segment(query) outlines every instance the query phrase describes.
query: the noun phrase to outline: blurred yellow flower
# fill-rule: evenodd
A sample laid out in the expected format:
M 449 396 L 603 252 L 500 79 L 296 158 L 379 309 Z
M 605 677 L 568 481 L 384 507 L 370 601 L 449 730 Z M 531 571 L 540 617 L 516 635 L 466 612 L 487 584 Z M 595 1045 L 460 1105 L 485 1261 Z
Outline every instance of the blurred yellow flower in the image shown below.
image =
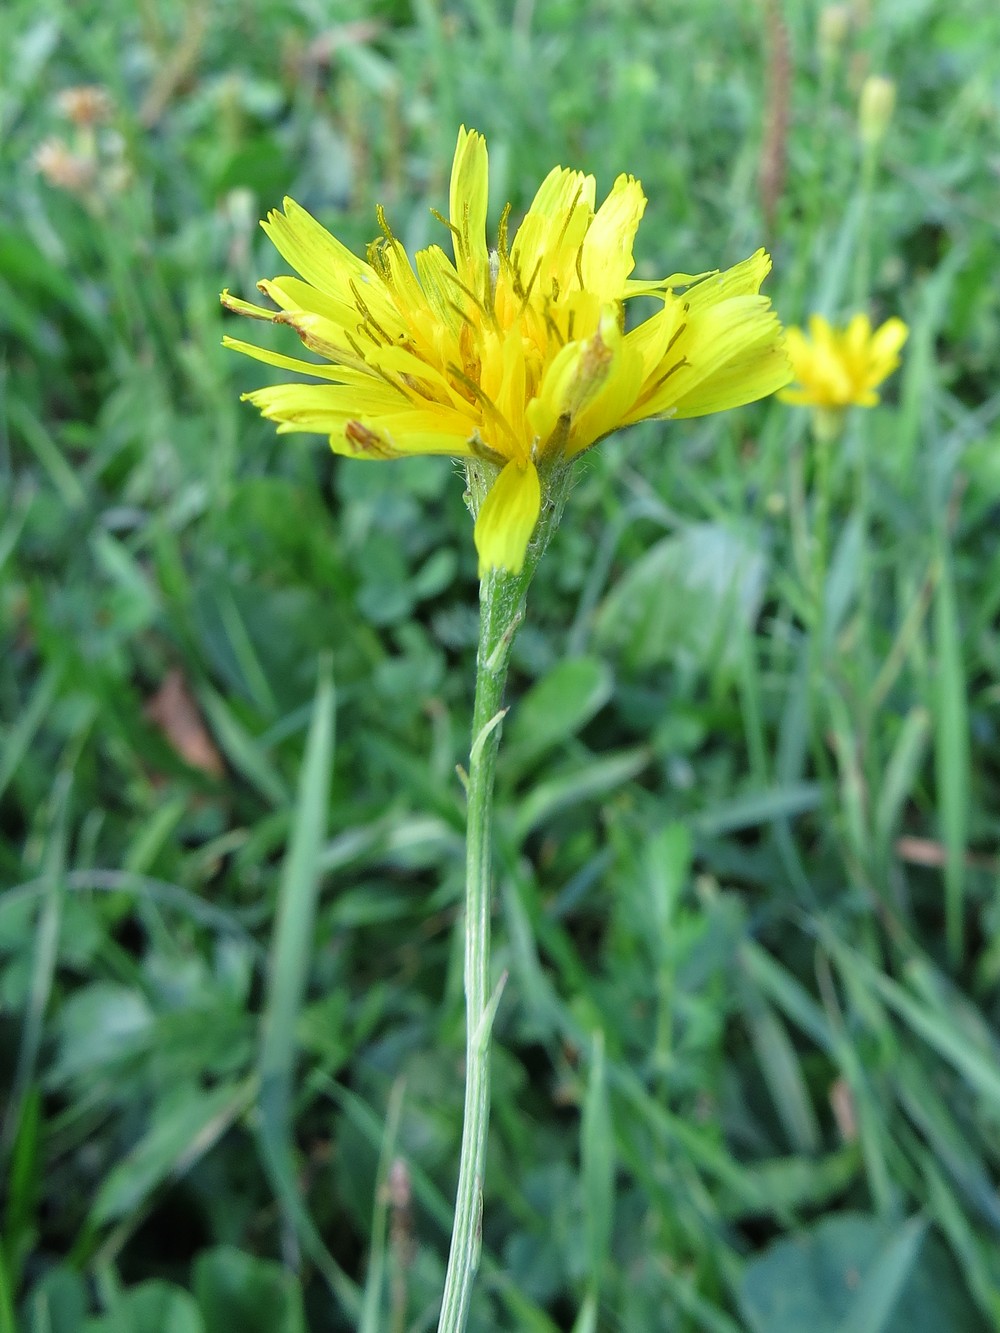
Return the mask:
M 481 574 L 491 568 L 520 571 L 552 472 L 617 428 L 651 417 L 693 417 L 744 404 L 774 392 L 790 379 L 779 322 L 759 289 L 771 263 L 763 250 L 723 274 L 674 275 L 659 282 L 631 281 L 633 240 L 647 201 L 636 178 L 622 174 L 596 212 L 594 177 L 558 166 L 547 175 L 513 239 L 508 236 L 509 205 L 501 215 L 497 250 L 486 249 L 488 154 L 481 134 L 460 130 L 451 178 L 449 228 L 455 262 L 435 245 L 416 254 L 414 269 L 379 208 L 380 237 L 368 246 L 367 263 L 356 257 L 290 198 L 261 225 L 297 274 L 258 283 L 278 312 L 222 294 L 223 305 L 239 314 L 290 325 L 322 364 L 296 359 L 227 337 L 225 344 L 264 362 L 331 382 L 278 384 L 245 395 L 279 430 L 327 433 L 334 452 L 373 460 L 432 453 L 478 459 L 491 466 L 495 478 L 477 515 L 475 534 Z M 656 298 L 661 308 L 626 333 L 623 302 L 638 295 Z
M 835 329 L 821 315 L 810 316 L 808 337 L 800 328 L 791 327 L 786 330 L 786 347 L 797 383 L 781 391 L 782 401 L 827 409 L 836 409 L 854 405 L 869 407 L 877 405 L 879 397 L 875 390 L 900 364 L 899 353 L 908 335 L 907 325 L 899 318 L 890 318 L 873 333 L 868 315 L 856 314 L 844 330 Z

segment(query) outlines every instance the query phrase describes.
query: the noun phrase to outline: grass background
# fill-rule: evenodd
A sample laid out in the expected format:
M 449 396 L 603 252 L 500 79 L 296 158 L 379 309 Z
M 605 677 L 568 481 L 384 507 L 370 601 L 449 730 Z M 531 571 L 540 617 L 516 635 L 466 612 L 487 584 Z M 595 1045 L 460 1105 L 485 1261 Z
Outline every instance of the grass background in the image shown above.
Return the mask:
M 488 134 L 493 227 L 506 198 L 518 213 L 553 163 L 641 175 L 650 202 L 637 245 L 640 275 L 728 266 L 766 240 L 776 259 L 769 289 L 784 321 L 867 310 L 906 317 L 912 335 L 883 407 L 853 416 L 823 470 L 802 412 L 773 402 L 699 422 L 641 427 L 588 455 L 518 637 L 499 777 L 495 963 L 511 973 L 498 1017 L 483 1257 L 473 1328 L 813 1332 L 1000 1329 L 1000 1041 L 1000 816 L 1000 290 L 996 284 L 1000 11 L 983 0 L 873 0 L 837 7 L 843 32 L 814 4 L 386 0 L 365 11 L 302 0 L 188 4 L 9 0 L 0 18 L 0 624 L 0 1076 L 4 1085 L 0 1332 L 427 1330 L 437 1317 L 456 1171 L 462 1088 L 462 799 L 454 768 L 466 756 L 476 625 L 475 561 L 460 477 L 444 459 L 374 466 L 334 461 L 321 439 L 276 435 L 237 396 L 268 373 L 222 350 L 218 291 L 282 271 L 255 220 L 289 191 L 356 249 L 373 236 L 377 201 L 411 250 L 442 236 L 428 209 L 443 206 L 458 123 Z M 896 80 L 898 107 L 875 170 L 866 180 L 855 122 L 859 87 L 870 71 Z M 66 121 L 56 95 L 83 82 L 108 89 L 112 119 L 89 139 Z M 37 170 L 37 147 L 54 134 L 92 164 L 83 190 L 60 189 Z M 815 555 L 826 511 L 829 558 Z

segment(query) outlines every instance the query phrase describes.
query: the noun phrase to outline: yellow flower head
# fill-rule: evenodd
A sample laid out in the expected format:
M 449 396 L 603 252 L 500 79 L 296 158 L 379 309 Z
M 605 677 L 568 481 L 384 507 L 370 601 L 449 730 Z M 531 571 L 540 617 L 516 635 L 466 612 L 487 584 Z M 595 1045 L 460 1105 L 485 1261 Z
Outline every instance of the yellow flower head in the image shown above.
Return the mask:
M 783 401 L 827 409 L 839 409 L 854 405 L 869 407 L 878 405 L 879 397 L 875 390 L 899 365 L 899 352 L 908 337 L 907 325 L 899 318 L 890 318 L 873 334 L 867 314 L 856 314 L 844 330 L 835 329 L 820 315 L 811 315 L 809 322 L 809 337 L 800 328 L 788 328 L 786 335 L 786 347 L 797 383 L 780 394 Z
M 461 129 L 451 177 L 449 228 L 455 262 L 436 245 L 416 254 L 414 269 L 379 208 L 381 233 L 361 261 L 290 198 L 261 225 L 296 273 L 258 284 L 279 309 L 275 312 L 223 294 L 223 305 L 239 313 L 291 326 L 320 363 L 296 359 L 229 338 L 224 343 L 261 361 L 327 381 L 320 384 L 284 383 L 245 395 L 281 430 L 327 433 L 334 452 L 374 460 L 433 453 L 484 461 L 496 477 L 477 515 L 475 537 L 482 573 L 493 567 L 519 572 L 539 515 L 547 476 L 613 430 L 651 417 L 692 417 L 741 405 L 772 393 L 790 379 L 779 322 L 758 290 L 771 265 L 763 250 L 723 274 L 676 275 L 652 284 L 631 281 L 633 241 L 646 201 L 638 180 L 622 174 L 596 211 L 594 177 L 557 166 L 545 179 L 513 239 L 508 234 L 509 205 L 501 217 L 496 251 L 486 249 L 488 154 L 482 135 Z M 652 317 L 626 333 L 623 302 L 636 295 L 655 297 L 661 304 Z

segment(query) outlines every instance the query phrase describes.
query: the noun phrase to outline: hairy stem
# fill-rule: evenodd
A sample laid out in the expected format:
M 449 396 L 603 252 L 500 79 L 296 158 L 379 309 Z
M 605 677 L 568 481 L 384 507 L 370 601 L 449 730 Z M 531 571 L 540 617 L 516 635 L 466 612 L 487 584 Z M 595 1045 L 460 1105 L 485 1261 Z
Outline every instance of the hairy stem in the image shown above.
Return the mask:
M 489 1119 L 489 1059 L 493 1019 L 502 986 L 490 987 L 490 940 L 493 789 L 502 718 L 502 700 L 512 642 L 523 613 L 526 592 L 538 562 L 561 515 L 566 488 L 565 474 L 556 476 L 547 488 L 543 511 L 521 572 L 489 571 L 480 584 L 480 628 L 467 790 L 465 929 L 466 1074 L 464 1118 L 453 1230 L 438 1333 L 463 1333 L 481 1250 L 483 1184 Z M 471 508 L 477 511 L 491 479 L 470 471 Z

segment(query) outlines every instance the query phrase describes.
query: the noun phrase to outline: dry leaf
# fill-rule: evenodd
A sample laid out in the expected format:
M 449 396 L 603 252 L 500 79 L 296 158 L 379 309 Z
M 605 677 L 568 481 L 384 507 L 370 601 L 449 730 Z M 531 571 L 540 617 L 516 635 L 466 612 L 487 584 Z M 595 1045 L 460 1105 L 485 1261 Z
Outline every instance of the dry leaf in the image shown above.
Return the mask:
M 158 691 L 148 701 L 144 710 L 145 714 L 161 731 L 171 746 L 189 766 L 215 777 L 221 777 L 225 770 L 223 760 L 203 721 L 197 705 L 186 685 L 180 669 L 172 669 L 167 675 Z
M 830 1086 L 828 1094 L 830 1104 L 843 1142 L 854 1143 L 858 1138 L 857 1115 L 853 1095 L 849 1085 L 843 1077 L 838 1077 Z
M 947 861 L 947 851 L 943 844 L 932 840 L 911 836 L 906 836 L 898 839 L 895 844 L 895 850 L 900 859 L 912 864 L 938 868 L 943 867 Z M 969 868 L 986 870 L 994 873 L 1000 869 L 1000 861 L 988 855 L 969 852 L 963 858 L 963 863 Z

